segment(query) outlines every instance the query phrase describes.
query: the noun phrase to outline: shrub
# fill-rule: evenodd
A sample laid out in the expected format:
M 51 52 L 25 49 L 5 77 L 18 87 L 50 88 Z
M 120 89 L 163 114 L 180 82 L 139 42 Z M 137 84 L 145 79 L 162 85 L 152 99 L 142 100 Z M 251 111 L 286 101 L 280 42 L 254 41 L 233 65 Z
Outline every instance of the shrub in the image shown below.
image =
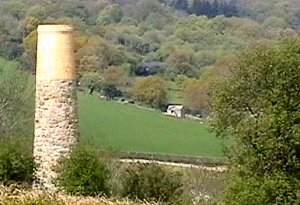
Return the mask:
M 267 204 L 300 204 L 300 185 L 299 180 L 290 179 L 285 176 L 281 175 L 282 176 L 278 175 L 270 177 L 250 177 L 246 179 L 244 178 L 238 178 L 232 182 L 228 188 L 225 198 L 221 200 L 226 204 L 235 205 L 241 205 L 248 204 L 246 205 Z
M 0 181 L 5 185 L 12 183 L 31 183 L 33 179 L 33 175 L 35 166 L 34 165 L 34 161 L 31 150 L 29 147 L 28 143 L 26 143 L 24 139 L 20 139 L 11 137 L 5 137 L 1 136 L 0 139 Z
M 72 150 L 68 156 L 62 159 L 58 168 L 58 176 L 55 182 L 66 191 L 72 194 L 77 194 L 94 196 L 97 195 L 108 194 L 108 187 L 107 182 L 109 178 L 109 171 L 107 167 L 107 162 L 99 156 L 96 150 L 89 146 L 83 145 L 79 145 Z
M 174 172 L 166 169 L 156 164 L 136 164 L 138 165 L 131 166 L 127 168 L 122 177 L 122 185 L 123 187 L 122 194 L 124 197 L 128 197 L 132 199 L 151 200 L 159 201 L 164 202 L 173 202 L 179 198 L 182 193 L 182 187 L 181 176 L 178 172 Z

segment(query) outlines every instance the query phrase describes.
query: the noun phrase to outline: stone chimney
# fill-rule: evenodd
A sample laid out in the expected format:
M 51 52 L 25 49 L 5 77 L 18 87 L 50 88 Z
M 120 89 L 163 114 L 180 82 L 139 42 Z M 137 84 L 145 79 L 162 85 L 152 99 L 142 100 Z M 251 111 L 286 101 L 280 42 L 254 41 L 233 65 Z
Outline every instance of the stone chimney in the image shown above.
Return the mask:
M 53 180 L 56 176 L 55 170 L 59 159 L 68 153 L 71 147 L 77 143 L 78 139 L 78 125 L 77 108 L 76 85 L 76 74 L 74 66 L 74 58 L 73 39 L 72 35 L 73 31 L 72 27 L 67 25 L 39 25 L 38 30 L 37 55 L 36 82 L 36 93 L 35 124 L 34 155 L 37 166 L 35 186 L 42 188 L 54 188 Z

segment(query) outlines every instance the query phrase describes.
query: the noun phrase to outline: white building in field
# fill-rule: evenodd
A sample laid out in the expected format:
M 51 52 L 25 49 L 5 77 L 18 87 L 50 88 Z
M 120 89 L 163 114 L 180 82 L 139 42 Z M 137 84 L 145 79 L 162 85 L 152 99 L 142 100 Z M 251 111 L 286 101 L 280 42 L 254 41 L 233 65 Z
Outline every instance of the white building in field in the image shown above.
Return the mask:
M 169 105 L 167 109 L 167 115 L 173 116 L 177 118 L 185 118 L 185 110 L 183 105 Z

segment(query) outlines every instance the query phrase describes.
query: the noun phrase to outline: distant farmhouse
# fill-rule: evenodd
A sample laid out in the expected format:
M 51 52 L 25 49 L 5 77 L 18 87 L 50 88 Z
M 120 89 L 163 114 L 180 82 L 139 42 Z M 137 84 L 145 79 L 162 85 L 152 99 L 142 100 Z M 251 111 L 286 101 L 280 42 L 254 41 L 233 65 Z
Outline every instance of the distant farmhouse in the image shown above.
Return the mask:
M 185 109 L 183 105 L 169 105 L 167 109 L 167 113 L 166 114 L 170 116 L 173 116 L 177 118 L 185 118 Z

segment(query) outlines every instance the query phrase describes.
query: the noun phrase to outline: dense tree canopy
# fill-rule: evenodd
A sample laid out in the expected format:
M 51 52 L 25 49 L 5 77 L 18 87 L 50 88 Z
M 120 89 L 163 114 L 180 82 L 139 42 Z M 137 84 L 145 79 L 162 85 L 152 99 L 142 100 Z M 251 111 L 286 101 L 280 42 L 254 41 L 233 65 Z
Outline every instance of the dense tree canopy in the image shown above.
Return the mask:
M 300 3 L 296 0 L 267 0 L 263 1 L 251 0 L 229 1 L 217 0 L 118 0 L 113 1 L 103 0 L 64 0 L 60 1 L 46 0 L 41 1 L 33 0 L 13 0 L 9 1 L 0 0 L 0 56 L 8 60 L 18 61 L 23 69 L 35 70 L 36 43 L 36 28 L 41 23 L 67 23 L 73 25 L 74 29 L 76 66 L 79 79 L 86 73 L 94 72 L 102 75 L 108 69 L 112 67 L 118 67 L 118 73 L 126 73 L 127 77 L 119 75 L 121 79 L 115 84 L 122 92 L 131 93 L 135 79 L 141 75 L 154 75 L 162 77 L 167 81 L 168 87 L 177 76 L 184 75 L 193 80 L 200 79 L 204 69 L 214 65 L 220 59 L 238 50 L 264 42 L 269 42 L 285 36 L 296 36 L 300 27 Z M 156 70 L 148 67 L 146 62 L 153 62 L 160 67 Z M 121 81 L 126 82 L 126 86 L 118 85 Z M 171 91 L 167 90 L 169 96 Z M 175 88 L 181 92 L 180 88 Z
M 300 74 L 299 70 L 300 64 L 300 38 L 279 41 L 279 43 L 262 45 L 247 51 L 242 54 L 234 67 L 232 67 L 230 76 L 219 83 L 213 90 L 211 94 L 212 116 L 212 124 L 219 135 L 229 135 L 233 137 L 234 144 L 229 154 L 236 177 L 226 195 L 226 204 L 261 204 L 298 204 L 300 199 L 299 191 L 300 167 L 300 117 Z

